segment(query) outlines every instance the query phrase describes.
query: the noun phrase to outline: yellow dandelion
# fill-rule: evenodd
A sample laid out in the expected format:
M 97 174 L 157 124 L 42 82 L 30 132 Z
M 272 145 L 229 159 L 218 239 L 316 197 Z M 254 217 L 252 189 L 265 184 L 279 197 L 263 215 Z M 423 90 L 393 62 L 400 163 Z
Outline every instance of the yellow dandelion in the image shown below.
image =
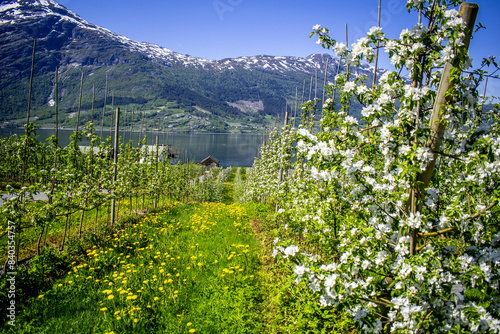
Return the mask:
M 189 321 L 186 325 L 187 327 L 188 325 L 188 327 L 192 325 L 191 321 L 190 323 Z
M 45 296 L 43 295 L 39 295 L 38 298 L 43 298 Z
M 107 307 L 104 307 L 99 310 L 103 311 L 107 311 L 108 310 Z
M 193 333 L 197 330 L 194 329 L 191 329 L 190 328 L 189 333 Z
M 107 298 L 110 300 L 114 299 L 114 295 L 109 295 Z

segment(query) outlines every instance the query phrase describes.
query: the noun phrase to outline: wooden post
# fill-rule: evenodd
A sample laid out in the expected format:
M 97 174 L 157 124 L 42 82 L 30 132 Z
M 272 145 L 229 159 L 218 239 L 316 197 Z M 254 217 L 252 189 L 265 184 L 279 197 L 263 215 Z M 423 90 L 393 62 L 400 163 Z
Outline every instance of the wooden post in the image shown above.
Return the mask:
M 346 22 L 345 27 L 345 31 L 346 45 L 347 49 L 349 47 L 348 40 L 348 25 Z M 346 70 L 348 76 L 347 80 L 349 81 L 349 71 L 350 67 L 347 63 Z
M 433 159 L 427 165 L 425 170 L 417 175 L 417 193 L 416 199 L 418 203 L 416 210 L 420 210 L 422 206 L 422 200 L 418 201 L 429 184 L 435 168 L 436 159 L 441 146 L 446 125 L 445 117 L 448 113 L 447 108 L 453 101 L 457 79 L 451 75 L 452 71 L 459 69 L 450 63 L 446 63 L 444 68 L 430 120 L 431 134 L 431 138 L 426 146 L 433 152 Z M 459 15 L 464 21 L 467 27 L 467 34 L 464 43 L 464 48 L 468 49 L 479 7 L 477 4 L 467 3 L 462 3 L 459 11 Z M 418 229 L 413 229 L 411 233 L 410 246 L 411 255 L 415 255 L 418 241 Z M 415 202 L 410 204 L 415 207 Z
M 349 83 L 350 79 L 350 66 L 346 61 L 347 65 L 346 68 L 347 76 L 347 80 Z M 346 22 L 345 27 L 346 46 L 348 47 L 348 26 Z M 346 114 L 349 115 L 350 107 L 350 99 L 347 103 L 346 110 Z M 339 65 L 340 67 L 340 62 Z
M 318 66 L 315 66 L 315 92 L 314 97 L 315 101 L 317 98 L 318 84 Z M 316 105 L 316 101 L 315 102 Z
M 117 180 L 117 172 L 118 152 L 118 148 L 119 128 L 119 124 L 120 108 L 116 108 L 115 125 L 114 143 L 113 156 L 114 169 L 113 176 L 113 184 L 114 186 Z M 113 226 L 115 222 L 115 204 L 116 199 L 114 194 L 112 199 L 111 206 L 111 226 Z
M 91 114 L 91 121 L 93 124 L 94 112 L 95 96 L 95 84 L 93 84 L 92 89 L 92 97 Z
M 187 166 L 186 183 L 186 203 L 190 202 L 189 201 L 189 187 L 188 189 L 189 183 L 189 158 L 187 158 Z M 186 154 L 187 156 L 187 153 Z
M 111 96 L 112 102 L 111 100 L 112 107 L 111 105 L 112 112 L 114 109 L 114 91 L 111 92 Z M 113 111 L 111 114 L 111 125 L 110 123 L 111 129 L 111 133 L 113 130 L 113 126 L 114 128 L 113 122 L 114 124 L 113 119 Z
M 32 91 L 34 71 L 35 56 L 36 48 L 36 44 L 37 40 L 35 38 L 33 46 L 32 58 L 30 79 L 29 94 L 28 103 L 28 107 L 26 119 L 25 135 L 26 135 L 24 143 L 24 147 L 23 168 L 21 180 L 21 186 L 24 186 L 27 164 L 29 148 L 28 147 L 28 140 L 30 117 L 31 105 L 32 95 Z M 15 251 L 16 251 L 16 267 L 19 263 L 19 256 L 20 252 L 21 238 L 22 230 L 20 224 L 21 220 L 19 218 L 19 223 L 16 229 L 18 234 Z
M 125 131 L 126 127 L 126 119 L 128 110 L 128 106 L 126 106 L 125 109 L 124 116 L 123 114 L 122 121 L 122 129 Z M 125 144 L 125 132 L 124 134 L 122 138 L 122 142 L 124 146 Z
M 107 100 L 108 82 L 108 75 L 106 74 L 105 88 L 104 95 L 104 99 L 102 115 L 101 122 L 101 129 L 100 136 L 102 139 L 103 135 L 103 130 L 104 124 L 105 112 Z
M 340 71 L 341 61 L 343 59 L 339 58 L 337 66 L 337 68 L 336 72 L 335 77 L 339 74 Z M 336 91 L 337 87 L 336 82 L 334 83 L 333 95 L 332 95 L 334 100 L 335 99 Z
M 139 137 L 139 141 L 142 140 L 142 134 L 144 123 L 144 113 L 141 113 L 142 118 L 141 121 L 140 132 Z
M 303 88 L 302 99 L 301 104 L 304 104 L 305 94 L 306 84 L 306 80 L 305 78 L 303 84 Z
M 56 127 L 56 132 L 55 132 L 57 147 L 58 145 L 58 132 L 59 128 L 58 119 L 58 67 L 56 67 L 55 80 L 55 109 Z
M 377 76 L 377 72 L 379 53 L 379 42 L 377 42 L 377 46 L 375 60 L 373 77 L 372 86 L 372 88 L 375 88 Z M 381 13 L 381 0 L 379 0 L 378 5 L 378 21 L 377 26 L 380 27 Z
M 309 96 L 308 101 L 310 101 L 312 97 L 313 80 L 315 78 L 312 76 L 311 75 L 310 85 Z
M 328 57 L 325 69 L 324 82 L 323 88 L 322 105 L 323 107 L 325 100 L 326 90 L 327 82 L 327 78 L 329 63 L 330 57 Z
M 58 141 L 59 135 L 58 130 L 59 132 L 58 111 L 58 99 L 59 101 L 58 92 L 58 67 L 56 67 L 55 74 L 55 118 L 56 122 L 55 129 L 56 147 L 55 147 L 53 164 L 54 170 L 57 166 L 57 161 L 59 149 L 59 145 Z M 52 203 L 54 190 L 56 181 L 54 176 L 52 179 L 51 189 L 48 200 L 50 205 Z M 44 245 L 46 245 L 46 238 L 49 227 L 47 222 L 42 229 L 42 234 L 45 229 L 45 236 Z M 40 237 L 38 241 L 37 251 L 37 255 L 40 255 L 40 250 L 39 252 L 41 239 Z
M 456 83 L 452 80 L 451 75 L 453 65 L 446 62 L 443 72 L 437 94 L 430 121 L 431 133 L 431 139 L 427 145 L 433 153 L 439 151 L 442 141 L 444 132 L 446 127 L 446 123 L 443 117 L 447 114 L 446 106 L 452 102 Z M 473 30 L 479 7 L 477 4 L 467 3 L 463 3 L 460 7 L 460 17 L 462 17 L 466 23 L 468 28 L 468 33 L 464 42 L 464 48 L 468 49 L 472 32 Z M 428 185 L 434 169 L 437 153 L 434 153 L 434 159 L 428 164 L 426 169 L 423 173 L 419 175 L 419 180 L 422 184 L 421 190 L 425 189 Z
M 79 128 L 81 109 L 82 101 L 83 89 L 84 73 L 82 70 L 81 77 L 80 88 L 79 97 L 79 101 L 77 117 L 76 132 L 77 137 L 78 135 Z M 75 149 L 76 147 L 76 140 L 75 142 Z
M 132 115 L 130 129 L 130 136 L 129 141 L 132 141 L 133 126 L 134 118 L 134 109 L 132 109 Z
M 293 122 L 294 122 L 293 127 L 295 127 L 295 123 L 297 111 L 298 97 L 298 88 L 296 85 L 296 90 L 295 103 L 295 107 L 294 111 Z
M 36 45 L 37 41 L 36 39 L 34 40 L 32 56 L 31 70 L 30 79 L 29 94 L 28 105 L 27 116 L 26 125 L 28 125 L 30 120 L 30 116 L 32 97 L 32 91 L 34 72 L 35 55 L 36 49 Z
M 156 139 L 156 151 L 155 172 L 155 176 L 158 180 L 158 172 L 159 154 L 159 136 L 157 132 Z M 154 197 L 154 208 L 157 208 L 158 202 L 158 194 L 155 190 Z

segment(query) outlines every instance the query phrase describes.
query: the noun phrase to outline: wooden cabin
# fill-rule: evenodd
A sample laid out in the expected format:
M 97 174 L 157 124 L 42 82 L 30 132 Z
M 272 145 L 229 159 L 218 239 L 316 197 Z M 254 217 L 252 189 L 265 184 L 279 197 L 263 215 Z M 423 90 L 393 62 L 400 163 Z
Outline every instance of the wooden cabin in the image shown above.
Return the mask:
M 219 167 L 219 159 L 216 158 L 211 155 L 201 161 L 200 164 L 205 165 L 207 170 L 209 170 L 214 167 Z

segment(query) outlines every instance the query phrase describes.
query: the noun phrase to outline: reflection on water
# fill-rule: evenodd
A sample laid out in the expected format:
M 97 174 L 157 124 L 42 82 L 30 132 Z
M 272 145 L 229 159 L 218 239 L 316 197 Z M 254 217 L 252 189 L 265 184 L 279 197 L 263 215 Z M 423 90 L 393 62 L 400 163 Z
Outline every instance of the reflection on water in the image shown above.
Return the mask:
M 263 134 L 207 134 L 197 133 L 193 134 L 165 133 L 159 132 L 159 143 L 172 145 L 181 153 L 181 160 L 185 161 L 187 158 L 191 161 L 200 162 L 210 154 L 220 160 L 221 167 L 236 166 L 248 167 L 252 166 L 254 159 L 257 155 L 259 147 L 262 142 Z M 59 141 L 62 147 L 68 145 L 70 141 L 70 136 L 74 130 L 59 130 Z M 134 145 L 137 145 L 140 133 L 134 131 L 131 136 L 130 131 L 120 132 L 120 134 L 127 143 L 132 138 Z M 37 134 L 40 141 L 45 142 L 47 138 L 55 134 L 55 129 L 38 129 Z M 0 136 L 9 136 L 15 134 L 20 135 L 24 134 L 24 129 L 0 129 Z M 155 144 L 157 132 L 152 133 L 147 133 L 148 144 Z M 108 131 L 104 131 L 103 136 L 106 137 L 112 134 Z M 79 145 L 88 145 L 88 141 L 82 141 Z M 100 135 L 100 130 L 96 132 Z

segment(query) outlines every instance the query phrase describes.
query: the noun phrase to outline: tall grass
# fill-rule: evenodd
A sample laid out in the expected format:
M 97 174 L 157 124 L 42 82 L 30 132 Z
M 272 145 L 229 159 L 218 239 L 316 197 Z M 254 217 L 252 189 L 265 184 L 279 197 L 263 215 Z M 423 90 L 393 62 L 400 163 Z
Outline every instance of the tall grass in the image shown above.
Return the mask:
M 26 307 L 18 315 L 16 333 L 183 333 L 261 333 L 260 315 L 262 296 L 257 272 L 259 267 L 257 252 L 258 244 L 253 234 L 245 208 L 237 204 L 229 205 L 218 203 L 192 204 L 181 204 L 177 203 L 164 211 L 149 215 L 139 222 L 116 232 L 100 247 L 95 246 L 86 253 L 84 261 L 73 263 L 65 278 L 55 283 L 52 288 L 25 303 Z

